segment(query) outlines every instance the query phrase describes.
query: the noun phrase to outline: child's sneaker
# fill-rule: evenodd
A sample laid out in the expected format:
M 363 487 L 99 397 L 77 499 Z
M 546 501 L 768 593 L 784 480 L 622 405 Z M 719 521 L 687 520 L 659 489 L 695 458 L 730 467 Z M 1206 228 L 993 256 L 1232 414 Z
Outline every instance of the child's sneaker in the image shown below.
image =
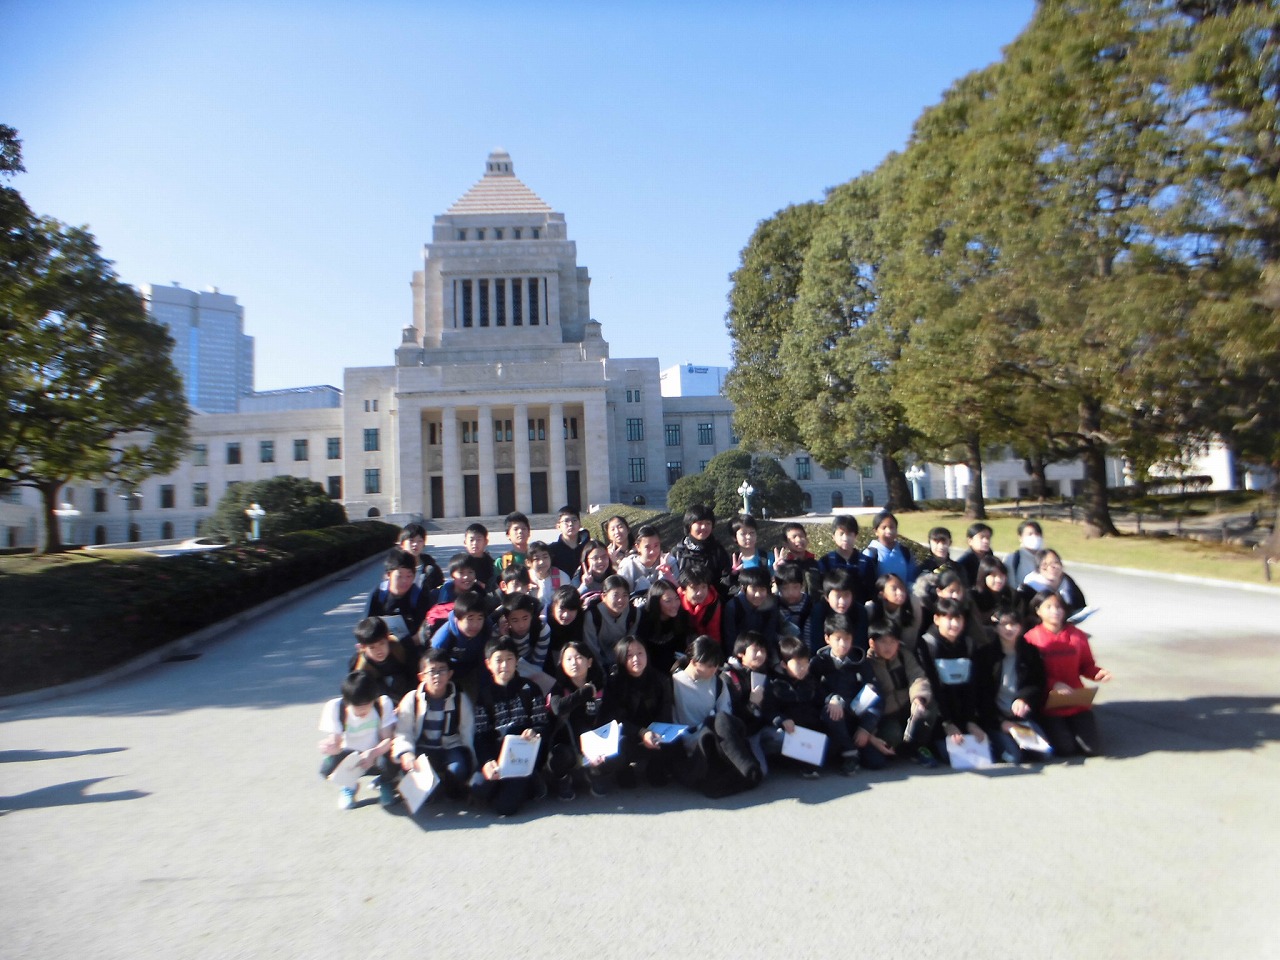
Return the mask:
M 573 783 L 571 776 L 564 776 L 557 784 L 557 796 L 563 801 L 571 801 L 575 799 L 576 795 Z
M 1076 735 L 1075 741 L 1082 755 L 1087 756 L 1093 756 L 1096 752 L 1092 745 L 1087 742 L 1083 737 Z
M 926 769 L 934 769 L 939 766 L 939 762 L 927 747 L 920 747 L 917 751 L 914 757 L 915 762 Z
M 338 801 L 338 808 L 341 810 L 351 809 L 355 804 L 356 788 L 352 787 L 344 787 L 340 789 Z
M 854 776 L 859 773 L 861 768 L 859 760 L 856 754 L 842 757 L 840 772 L 843 776 Z
M 811 780 L 815 780 L 821 778 L 821 771 L 815 767 L 808 768 L 801 775 L 802 779 Z
M 384 782 L 379 782 L 379 800 L 382 807 L 388 808 L 393 806 L 399 802 L 400 797 L 396 789 L 391 785 Z

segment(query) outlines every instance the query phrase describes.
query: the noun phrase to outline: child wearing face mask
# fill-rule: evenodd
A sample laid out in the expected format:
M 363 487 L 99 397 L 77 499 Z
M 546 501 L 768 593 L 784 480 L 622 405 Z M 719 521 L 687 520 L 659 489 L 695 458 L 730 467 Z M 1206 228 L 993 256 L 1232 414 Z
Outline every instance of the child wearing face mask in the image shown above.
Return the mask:
M 1021 586 L 1026 576 L 1037 569 L 1036 555 L 1043 547 L 1043 531 L 1041 525 L 1033 520 L 1024 520 L 1018 527 L 1020 547 L 1006 556 L 1004 561 L 1008 576 L 1008 583 L 1016 589 Z

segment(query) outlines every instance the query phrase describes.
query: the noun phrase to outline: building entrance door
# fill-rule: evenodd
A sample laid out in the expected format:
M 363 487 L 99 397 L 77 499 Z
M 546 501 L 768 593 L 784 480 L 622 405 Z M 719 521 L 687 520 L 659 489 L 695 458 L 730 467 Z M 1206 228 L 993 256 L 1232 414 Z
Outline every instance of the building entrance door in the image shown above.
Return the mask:
M 464 496 L 464 516 L 480 516 L 480 509 L 479 475 L 474 474 L 465 474 L 463 478 Z
M 443 518 L 445 514 L 444 507 L 443 478 L 439 476 L 432 476 L 429 480 L 429 504 L 428 508 L 430 517 L 435 518 Z
M 497 510 L 499 514 L 505 515 L 515 511 L 515 491 L 514 474 L 508 473 L 500 473 L 496 475 L 497 487 Z
M 546 472 L 531 472 L 530 477 L 531 501 L 530 509 L 532 513 L 538 514 L 550 513 L 548 502 L 548 484 Z
M 577 510 L 582 510 L 581 495 L 580 472 L 576 470 L 566 471 L 567 501 L 569 506 Z

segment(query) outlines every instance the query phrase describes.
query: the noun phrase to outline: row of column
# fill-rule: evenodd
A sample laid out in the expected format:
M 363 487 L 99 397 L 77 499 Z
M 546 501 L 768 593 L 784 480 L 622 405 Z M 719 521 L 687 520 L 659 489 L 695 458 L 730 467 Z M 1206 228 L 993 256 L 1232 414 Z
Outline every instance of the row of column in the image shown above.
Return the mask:
M 502 305 L 502 326 L 516 326 L 517 315 L 522 326 L 536 326 L 547 325 L 551 302 L 548 278 L 539 276 L 504 276 L 500 277 L 454 277 L 453 282 L 454 327 L 459 328 L 465 327 L 467 318 L 465 284 L 470 286 L 470 327 L 481 327 L 482 301 L 488 309 L 485 313 L 488 328 L 499 326 L 498 305 Z M 498 282 L 503 286 L 502 297 L 495 296 Z M 514 290 L 519 286 L 518 296 Z

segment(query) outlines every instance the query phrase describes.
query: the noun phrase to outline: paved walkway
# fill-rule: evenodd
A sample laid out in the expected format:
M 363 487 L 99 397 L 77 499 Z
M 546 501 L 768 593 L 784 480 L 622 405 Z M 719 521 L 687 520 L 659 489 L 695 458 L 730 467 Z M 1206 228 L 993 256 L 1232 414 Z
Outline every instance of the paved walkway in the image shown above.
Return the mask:
M 334 693 L 350 649 L 350 629 L 376 567 L 365 577 L 333 585 L 234 634 L 193 660 L 166 664 L 74 698 L 0 711 L 0 837 L 8 865 L 0 884 L 8 918 L 2 957 L 51 958 L 450 956 L 751 957 L 1272 957 L 1280 892 L 1274 795 L 1280 776 L 1280 598 L 1081 570 L 1078 581 L 1102 611 L 1090 621 L 1098 660 L 1117 675 L 1100 696 L 1099 718 L 1111 755 L 1085 762 L 974 775 L 897 769 L 852 780 L 830 775 L 815 783 L 780 774 L 755 793 L 710 803 L 677 788 L 540 804 L 510 822 L 455 806 L 432 807 L 416 820 L 367 805 L 340 813 L 333 789 L 315 778 L 318 705 Z

